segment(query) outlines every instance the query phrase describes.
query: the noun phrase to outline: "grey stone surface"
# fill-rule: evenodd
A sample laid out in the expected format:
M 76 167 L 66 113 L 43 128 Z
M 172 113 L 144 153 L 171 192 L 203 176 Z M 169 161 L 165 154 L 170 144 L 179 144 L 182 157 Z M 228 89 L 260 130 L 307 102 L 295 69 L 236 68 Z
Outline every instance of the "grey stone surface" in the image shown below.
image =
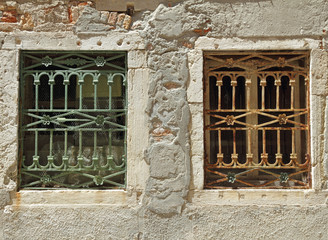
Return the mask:
M 88 6 L 86 6 L 82 12 L 82 13 L 73 27 L 73 31 L 77 33 L 84 32 L 88 33 L 91 32 L 105 32 L 109 30 L 110 26 L 105 23 L 107 22 L 103 20 L 100 12 L 93 8 Z
M 121 28 L 114 29 L 106 22 L 108 13 L 97 11 L 94 6 L 95 1 L 89 1 L 88 6 L 78 7 L 78 15 L 70 22 L 69 9 L 73 1 L 20 1 L 15 5 L 19 16 L 29 13 L 34 27 L 27 32 L 20 28 L 20 23 L 13 25 L 1 23 L 6 31 L 0 33 L 0 109 L 1 113 L 0 136 L 0 239 L 211 239 L 328 239 L 328 191 L 328 142 L 327 122 L 328 114 L 328 51 L 320 49 L 323 32 L 328 26 L 328 2 L 324 0 L 186 0 L 169 7 L 162 4 L 153 11 L 143 11 L 132 16 L 133 24 L 130 32 Z M 119 50 L 128 52 L 129 82 L 128 155 L 128 179 L 126 191 L 57 191 L 17 192 L 18 126 L 18 92 L 19 51 L 24 49 L 37 50 Z M 203 91 L 202 86 L 203 68 L 202 51 L 239 50 L 264 50 L 305 50 L 311 51 L 310 86 L 311 145 L 313 190 L 203 190 Z

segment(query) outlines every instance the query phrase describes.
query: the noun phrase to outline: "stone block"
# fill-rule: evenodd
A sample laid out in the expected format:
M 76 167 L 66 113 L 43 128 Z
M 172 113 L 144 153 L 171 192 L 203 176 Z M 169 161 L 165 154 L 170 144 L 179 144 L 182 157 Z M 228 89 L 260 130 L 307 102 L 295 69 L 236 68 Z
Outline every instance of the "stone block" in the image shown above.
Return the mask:
M 84 9 L 81 14 L 74 26 L 73 30 L 76 32 L 102 32 L 107 31 L 111 29 L 111 26 L 110 26 L 101 19 L 101 13 L 95 9 L 91 7 L 85 5 Z
M 0 32 L 11 32 L 15 29 L 17 29 L 19 25 L 16 23 L 4 23 L 0 22 Z
M 191 181 L 192 179 L 191 188 L 192 189 L 202 190 L 204 185 L 204 167 L 203 169 L 204 164 L 204 160 L 202 156 L 198 156 L 196 155 L 191 157 L 191 162 L 192 176 Z
M 127 125 L 128 129 L 127 150 L 128 161 L 127 170 L 128 183 L 130 187 L 141 189 L 145 188 L 146 179 L 149 177 L 149 167 L 146 163 L 144 153 L 145 149 L 148 145 L 149 133 L 148 124 L 147 122 L 148 118 L 145 112 L 148 100 L 147 96 L 149 77 L 149 69 L 129 69 L 128 76 L 128 114 L 129 116 Z M 140 140 L 142 140 L 144 144 L 140 144 Z M 136 51 L 130 51 L 129 54 Z
M 21 16 L 21 18 L 20 25 L 22 26 L 22 30 L 32 30 L 34 27 L 34 22 L 32 17 L 29 13 L 25 13 L 25 14 Z
M 312 50 L 310 58 L 311 60 L 311 94 L 320 95 L 328 95 L 328 52 L 324 50 L 317 49 L 313 50 Z
M 202 51 L 196 50 L 192 51 L 189 51 L 188 54 L 189 79 L 189 82 L 187 90 L 187 94 L 188 102 L 202 103 L 203 101 L 203 58 Z
M 190 128 L 191 140 L 194 141 L 202 141 L 203 139 L 203 104 L 201 103 L 197 103 L 199 104 L 189 104 L 190 111 L 191 115 L 191 130 Z
M 117 19 L 117 23 L 116 21 L 117 26 L 118 26 L 122 27 L 123 25 L 123 23 L 125 18 L 125 14 L 123 13 L 119 14 L 118 13 Z
M 118 14 L 117 12 L 110 12 L 108 20 L 108 24 L 113 26 L 116 25 L 117 18 Z
M 100 21 L 104 23 L 108 23 L 109 16 L 109 12 L 107 11 L 101 11 L 101 16 Z
M 133 68 L 143 68 L 147 66 L 147 59 L 146 61 L 147 56 L 145 51 L 137 50 L 135 51 L 129 51 L 128 54 L 128 66 L 130 69 Z
M 125 15 L 123 22 L 123 28 L 127 30 L 130 28 L 132 20 L 131 16 L 127 15 Z
M 80 13 L 79 12 L 79 7 L 77 6 L 71 6 L 69 9 L 69 20 L 71 23 L 75 23 L 76 22 L 78 18 Z
M 176 178 L 179 173 L 178 172 L 178 165 L 177 161 L 179 161 L 178 156 L 180 156 L 179 151 L 183 150 L 177 145 L 169 145 L 161 143 L 154 145 L 153 146 L 149 152 L 150 172 L 150 176 L 154 178 L 160 178 L 164 179 L 169 178 Z

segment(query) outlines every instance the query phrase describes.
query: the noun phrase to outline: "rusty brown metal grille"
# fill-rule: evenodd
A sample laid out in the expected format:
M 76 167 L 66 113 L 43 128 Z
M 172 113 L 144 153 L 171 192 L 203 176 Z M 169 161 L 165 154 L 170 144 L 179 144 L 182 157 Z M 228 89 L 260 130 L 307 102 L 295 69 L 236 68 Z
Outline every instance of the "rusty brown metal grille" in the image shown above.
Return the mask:
M 256 51 L 251 52 L 204 52 L 204 115 L 205 129 L 204 133 L 205 141 L 205 188 L 308 188 L 311 183 L 310 179 L 309 104 L 309 53 L 305 51 Z

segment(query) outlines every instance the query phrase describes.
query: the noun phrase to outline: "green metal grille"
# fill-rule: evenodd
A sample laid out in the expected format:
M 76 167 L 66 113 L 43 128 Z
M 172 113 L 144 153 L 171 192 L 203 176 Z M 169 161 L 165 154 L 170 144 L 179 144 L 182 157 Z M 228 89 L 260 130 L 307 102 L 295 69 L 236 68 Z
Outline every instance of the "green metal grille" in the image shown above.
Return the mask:
M 20 147 L 19 154 L 20 188 L 42 189 L 53 188 L 124 188 L 126 171 L 126 117 L 127 109 L 126 52 L 86 52 L 22 51 L 20 61 Z

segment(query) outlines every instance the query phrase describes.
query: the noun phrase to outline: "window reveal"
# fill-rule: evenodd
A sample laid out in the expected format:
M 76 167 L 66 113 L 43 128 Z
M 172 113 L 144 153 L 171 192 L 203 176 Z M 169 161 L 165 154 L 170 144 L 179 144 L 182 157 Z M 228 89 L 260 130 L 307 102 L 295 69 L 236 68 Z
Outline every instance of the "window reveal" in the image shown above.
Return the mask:
M 205 188 L 240 188 L 249 187 L 272 188 L 308 188 L 310 184 L 310 171 L 309 114 L 309 73 L 308 52 L 302 51 L 286 51 L 280 52 L 268 51 L 266 52 L 207 52 L 203 55 L 205 60 L 204 93 L 205 149 Z
M 122 52 L 58 52 L 22 51 L 21 55 L 20 88 L 21 109 L 20 116 L 20 188 L 27 188 L 38 189 L 62 187 L 75 188 L 125 188 L 126 160 L 126 114 L 127 110 L 126 81 L 126 53 Z

